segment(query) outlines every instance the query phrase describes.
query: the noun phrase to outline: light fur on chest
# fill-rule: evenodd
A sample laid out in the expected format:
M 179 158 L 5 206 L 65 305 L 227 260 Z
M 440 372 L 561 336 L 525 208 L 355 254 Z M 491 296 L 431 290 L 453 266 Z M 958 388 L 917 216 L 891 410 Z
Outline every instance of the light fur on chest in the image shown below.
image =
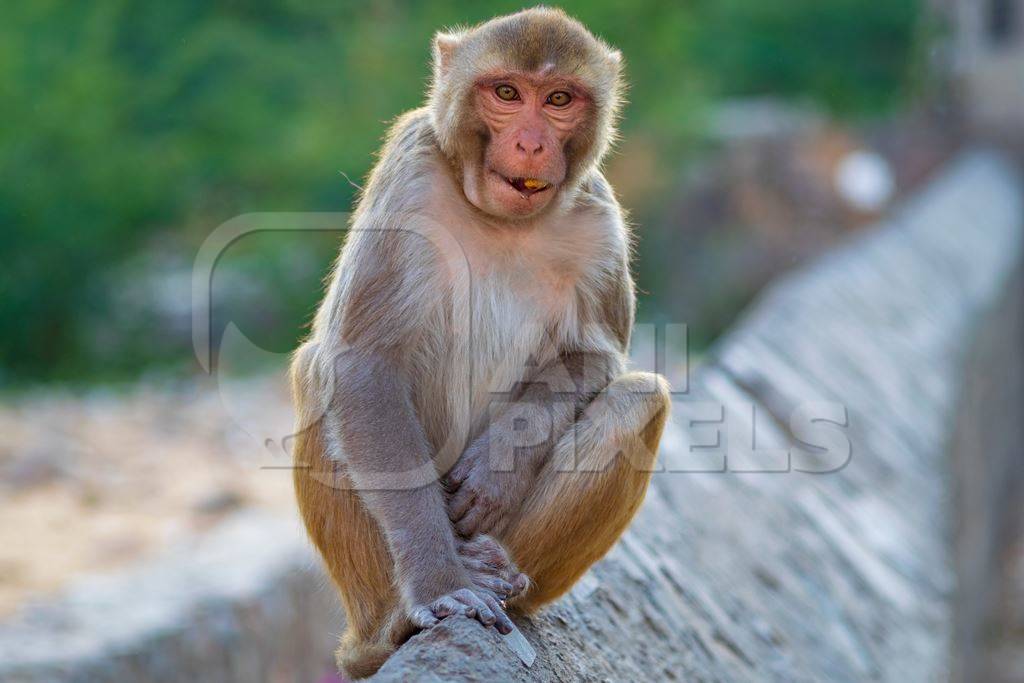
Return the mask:
M 580 334 L 581 324 L 578 308 L 580 289 L 592 286 L 594 262 L 603 239 L 600 225 L 585 213 L 569 213 L 520 230 L 497 229 L 474 222 L 472 216 L 449 211 L 446 221 L 426 220 L 422 226 L 439 257 L 438 290 L 445 292 L 446 310 L 439 313 L 435 326 L 426 332 L 426 357 L 421 366 L 420 380 L 425 383 L 423 396 L 447 396 L 445 405 L 422 405 L 420 410 L 428 435 L 438 450 L 459 449 L 486 424 L 489 404 L 503 399 L 517 383 L 527 379 L 539 368 L 556 357 L 562 347 L 573 346 Z

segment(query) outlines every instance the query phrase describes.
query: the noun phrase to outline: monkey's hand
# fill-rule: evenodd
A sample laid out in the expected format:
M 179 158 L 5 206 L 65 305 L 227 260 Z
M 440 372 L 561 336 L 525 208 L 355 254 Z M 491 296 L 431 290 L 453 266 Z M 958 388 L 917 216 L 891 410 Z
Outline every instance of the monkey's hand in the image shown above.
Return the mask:
M 431 592 L 440 596 L 412 606 L 408 612 L 409 619 L 417 628 L 429 628 L 448 616 L 461 615 L 477 620 L 486 627 L 493 625 L 501 634 L 509 634 L 513 629 L 513 624 L 505 612 L 504 601 L 522 592 L 528 586 L 528 579 L 517 571 L 508 559 L 502 548 L 489 538 L 479 537 L 471 542 L 460 543 L 459 557 L 466 570 L 458 582 L 466 587 Z
M 443 480 L 444 485 L 448 492 L 448 513 L 457 533 L 465 539 L 494 530 L 498 523 L 523 502 L 536 476 L 531 462 L 509 471 L 496 471 L 491 465 L 489 454 L 490 437 L 486 434 L 469 446 L 460 459 Z

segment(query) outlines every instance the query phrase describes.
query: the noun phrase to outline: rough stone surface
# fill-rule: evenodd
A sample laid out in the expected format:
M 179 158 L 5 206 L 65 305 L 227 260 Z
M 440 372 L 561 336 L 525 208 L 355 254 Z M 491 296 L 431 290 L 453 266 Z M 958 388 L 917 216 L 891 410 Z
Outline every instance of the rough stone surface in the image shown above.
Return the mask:
M 953 537 L 959 589 L 955 605 L 957 617 L 954 680 L 1008 683 L 1024 679 L 1024 497 L 1022 493 L 1024 428 L 1024 356 L 1021 352 L 1024 336 L 1024 268 L 1019 266 L 1002 299 L 988 313 L 967 357 L 965 380 L 960 393 L 956 428 L 950 443 L 955 516 Z
M 965 522 L 957 501 L 975 501 L 1008 471 L 1003 459 L 991 463 L 987 449 L 971 449 L 971 427 L 962 427 L 964 366 L 981 354 L 975 341 L 1005 297 L 1021 257 L 1022 212 L 1020 180 L 994 156 L 978 152 L 964 157 L 889 221 L 769 288 L 679 392 L 649 495 L 629 533 L 568 595 L 518 626 L 539 654 L 528 669 L 497 634 L 465 619 L 450 619 L 412 639 L 379 671 L 378 680 L 656 680 L 789 681 L 936 680 L 952 675 L 952 654 L 984 619 L 955 616 L 956 575 L 964 539 L 952 544 L 955 531 L 1001 511 L 983 507 Z M 0 681 L 318 681 L 341 626 L 341 615 L 295 522 L 240 512 L 195 547 L 177 548 L 136 569 L 76 583 L 63 598 L 0 624 Z M 822 433 L 847 437 L 851 455 L 794 448 L 795 409 L 817 413 L 837 404 L 845 409 L 845 428 L 830 426 Z M 957 493 L 950 464 L 968 457 L 992 464 L 976 471 L 978 485 Z M 975 547 L 990 554 L 997 542 L 990 539 Z M 991 558 L 971 566 L 994 567 Z

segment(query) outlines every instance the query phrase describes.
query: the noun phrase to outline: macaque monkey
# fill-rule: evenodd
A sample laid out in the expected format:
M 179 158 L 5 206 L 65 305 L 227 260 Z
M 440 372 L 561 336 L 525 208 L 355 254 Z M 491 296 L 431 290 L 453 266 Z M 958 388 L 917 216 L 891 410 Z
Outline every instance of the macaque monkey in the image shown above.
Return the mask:
M 598 167 L 611 142 L 621 97 L 620 55 L 559 10 L 538 8 L 499 18 L 470 29 L 437 34 L 433 44 L 433 79 L 426 105 L 398 118 L 363 192 L 309 339 L 296 351 L 291 374 L 299 424 L 294 442 L 295 484 L 301 516 L 343 600 L 348 622 L 337 654 L 339 666 L 355 678 L 372 674 L 408 636 L 453 615 L 467 616 L 506 634 L 513 628 L 507 611 L 529 612 L 561 595 L 619 539 L 644 497 L 670 403 L 667 385 L 659 375 L 625 371 L 635 304 L 629 261 L 631 237 L 617 200 Z

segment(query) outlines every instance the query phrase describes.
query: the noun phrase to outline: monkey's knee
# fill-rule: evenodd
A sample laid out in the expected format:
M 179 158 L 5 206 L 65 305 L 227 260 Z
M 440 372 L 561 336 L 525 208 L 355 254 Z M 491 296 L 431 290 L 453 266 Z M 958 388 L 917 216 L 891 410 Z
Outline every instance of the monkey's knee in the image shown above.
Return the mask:
M 671 410 L 671 396 L 669 384 L 662 376 L 651 373 L 642 373 L 651 375 L 657 386 L 657 390 L 651 397 L 647 407 L 647 411 L 642 417 L 643 424 L 639 433 L 640 438 L 651 458 L 652 465 L 656 458 L 661 438 Z
M 612 458 L 620 454 L 634 468 L 649 472 L 653 469 L 661 436 L 669 413 L 671 402 L 669 385 L 661 375 L 644 372 L 631 372 L 617 378 L 587 406 L 577 423 L 570 443 L 559 444 L 564 452 L 571 445 L 577 471 L 600 471 L 612 464 Z
M 519 566 L 534 581 L 534 588 L 515 603 L 518 609 L 529 612 L 563 594 L 595 562 L 608 551 L 626 528 L 643 500 L 655 463 L 658 444 L 669 411 L 670 397 L 668 385 L 662 377 L 648 373 L 629 373 L 614 380 L 589 406 L 557 443 L 550 462 L 542 470 L 539 485 L 525 505 L 525 513 L 510 529 L 506 539 Z

